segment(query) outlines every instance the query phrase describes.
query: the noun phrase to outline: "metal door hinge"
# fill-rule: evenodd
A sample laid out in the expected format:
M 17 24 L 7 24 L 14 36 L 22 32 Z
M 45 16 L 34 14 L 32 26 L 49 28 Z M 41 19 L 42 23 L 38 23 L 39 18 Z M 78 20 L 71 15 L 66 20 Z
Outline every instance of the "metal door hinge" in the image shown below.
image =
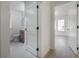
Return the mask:
M 79 7 L 79 4 L 77 4 L 77 7 Z
M 77 47 L 77 50 L 79 50 L 79 47 Z
M 77 26 L 77 30 L 79 27 L 79 26 Z
M 38 25 L 36 29 L 39 30 L 39 29 Z
M 39 48 L 37 48 L 36 51 L 39 51 Z
M 37 5 L 37 8 L 39 8 L 39 5 Z

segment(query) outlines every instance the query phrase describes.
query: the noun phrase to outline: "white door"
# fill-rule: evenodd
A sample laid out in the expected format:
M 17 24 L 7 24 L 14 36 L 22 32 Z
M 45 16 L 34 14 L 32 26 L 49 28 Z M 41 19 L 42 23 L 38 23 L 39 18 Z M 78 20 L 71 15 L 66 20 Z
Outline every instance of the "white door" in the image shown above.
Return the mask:
M 67 7 L 68 9 L 68 32 L 69 40 L 69 44 L 72 49 L 77 56 L 77 46 L 78 44 L 77 39 L 78 41 L 77 36 L 77 6 L 76 2 L 70 2 Z
M 37 47 L 37 38 L 38 40 L 37 35 L 37 28 L 36 30 L 37 26 L 37 10 L 36 5 L 37 7 L 37 2 L 26 2 L 25 5 L 25 22 L 26 26 L 24 27 L 26 27 L 25 36 L 25 45 L 26 49 L 34 55 L 37 56 L 37 49 L 36 51 Z

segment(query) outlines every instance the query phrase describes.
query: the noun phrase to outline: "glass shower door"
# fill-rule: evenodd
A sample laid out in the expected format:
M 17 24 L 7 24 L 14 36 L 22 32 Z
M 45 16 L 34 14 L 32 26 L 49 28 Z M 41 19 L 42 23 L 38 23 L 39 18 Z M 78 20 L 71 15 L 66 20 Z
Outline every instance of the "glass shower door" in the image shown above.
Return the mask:
M 71 48 L 76 55 L 78 55 L 77 46 L 78 48 L 78 44 L 77 40 L 78 42 L 77 34 L 78 36 L 77 31 L 77 5 L 75 1 L 74 2 L 70 2 L 67 7 L 68 7 L 68 32 L 69 40 L 69 44 Z
M 25 28 L 26 26 L 25 37 L 25 43 L 26 49 L 34 55 L 37 56 L 37 49 L 36 51 L 37 47 L 37 43 L 38 45 L 37 40 L 37 10 L 36 5 L 37 7 L 37 2 L 26 2 L 25 5 L 25 16 L 26 20 L 25 18 L 26 25 Z

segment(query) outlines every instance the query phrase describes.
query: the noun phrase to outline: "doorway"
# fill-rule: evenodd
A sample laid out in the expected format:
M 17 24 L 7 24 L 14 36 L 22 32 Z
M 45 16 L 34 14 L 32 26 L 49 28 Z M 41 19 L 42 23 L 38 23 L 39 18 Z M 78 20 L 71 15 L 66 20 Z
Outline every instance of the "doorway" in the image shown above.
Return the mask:
M 77 16 L 78 16 L 77 13 L 77 2 L 73 1 L 75 2 L 71 2 L 58 6 L 55 7 L 55 48 L 57 51 L 56 50 L 57 56 L 58 57 L 77 57 L 78 53 L 77 49 L 78 45 L 77 39 L 78 41 L 77 36 L 78 38 L 77 34 L 78 36 L 77 31 L 77 19 L 78 21 Z
M 10 53 L 11 57 L 17 58 L 21 57 L 19 58 L 26 58 L 24 57 L 28 58 L 32 58 L 32 57 L 36 58 L 38 55 L 38 49 L 37 51 L 38 45 L 38 32 L 37 28 L 38 24 L 38 13 L 37 4 L 39 3 L 35 2 L 29 1 L 31 2 L 27 1 L 27 2 L 22 1 L 24 2 L 10 2 L 10 40 L 11 38 L 10 43 Z

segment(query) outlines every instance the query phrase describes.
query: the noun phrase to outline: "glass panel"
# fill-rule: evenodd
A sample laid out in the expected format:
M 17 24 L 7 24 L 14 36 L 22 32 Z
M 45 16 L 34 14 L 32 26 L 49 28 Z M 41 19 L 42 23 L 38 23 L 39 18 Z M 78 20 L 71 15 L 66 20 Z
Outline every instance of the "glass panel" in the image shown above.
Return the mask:
M 68 11 L 68 32 L 69 40 L 69 44 L 72 49 L 77 56 L 77 43 L 78 45 L 77 39 L 78 41 L 77 36 L 77 27 L 76 29 L 77 23 L 77 11 L 76 2 L 71 2 L 67 5 Z
M 25 33 L 26 35 L 25 39 L 26 38 L 25 40 L 26 44 L 26 49 L 30 52 L 36 56 L 37 56 L 37 50 L 36 52 L 37 46 L 37 28 L 36 30 L 37 24 L 37 10 L 36 5 L 37 7 L 37 2 L 26 2 L 26 3 L 25 7 L 26 5 L 25 11 L 25 15 L 26 19 L 25 20 L 26 24 L 25 28 L 26 26 L 27 30 Z

